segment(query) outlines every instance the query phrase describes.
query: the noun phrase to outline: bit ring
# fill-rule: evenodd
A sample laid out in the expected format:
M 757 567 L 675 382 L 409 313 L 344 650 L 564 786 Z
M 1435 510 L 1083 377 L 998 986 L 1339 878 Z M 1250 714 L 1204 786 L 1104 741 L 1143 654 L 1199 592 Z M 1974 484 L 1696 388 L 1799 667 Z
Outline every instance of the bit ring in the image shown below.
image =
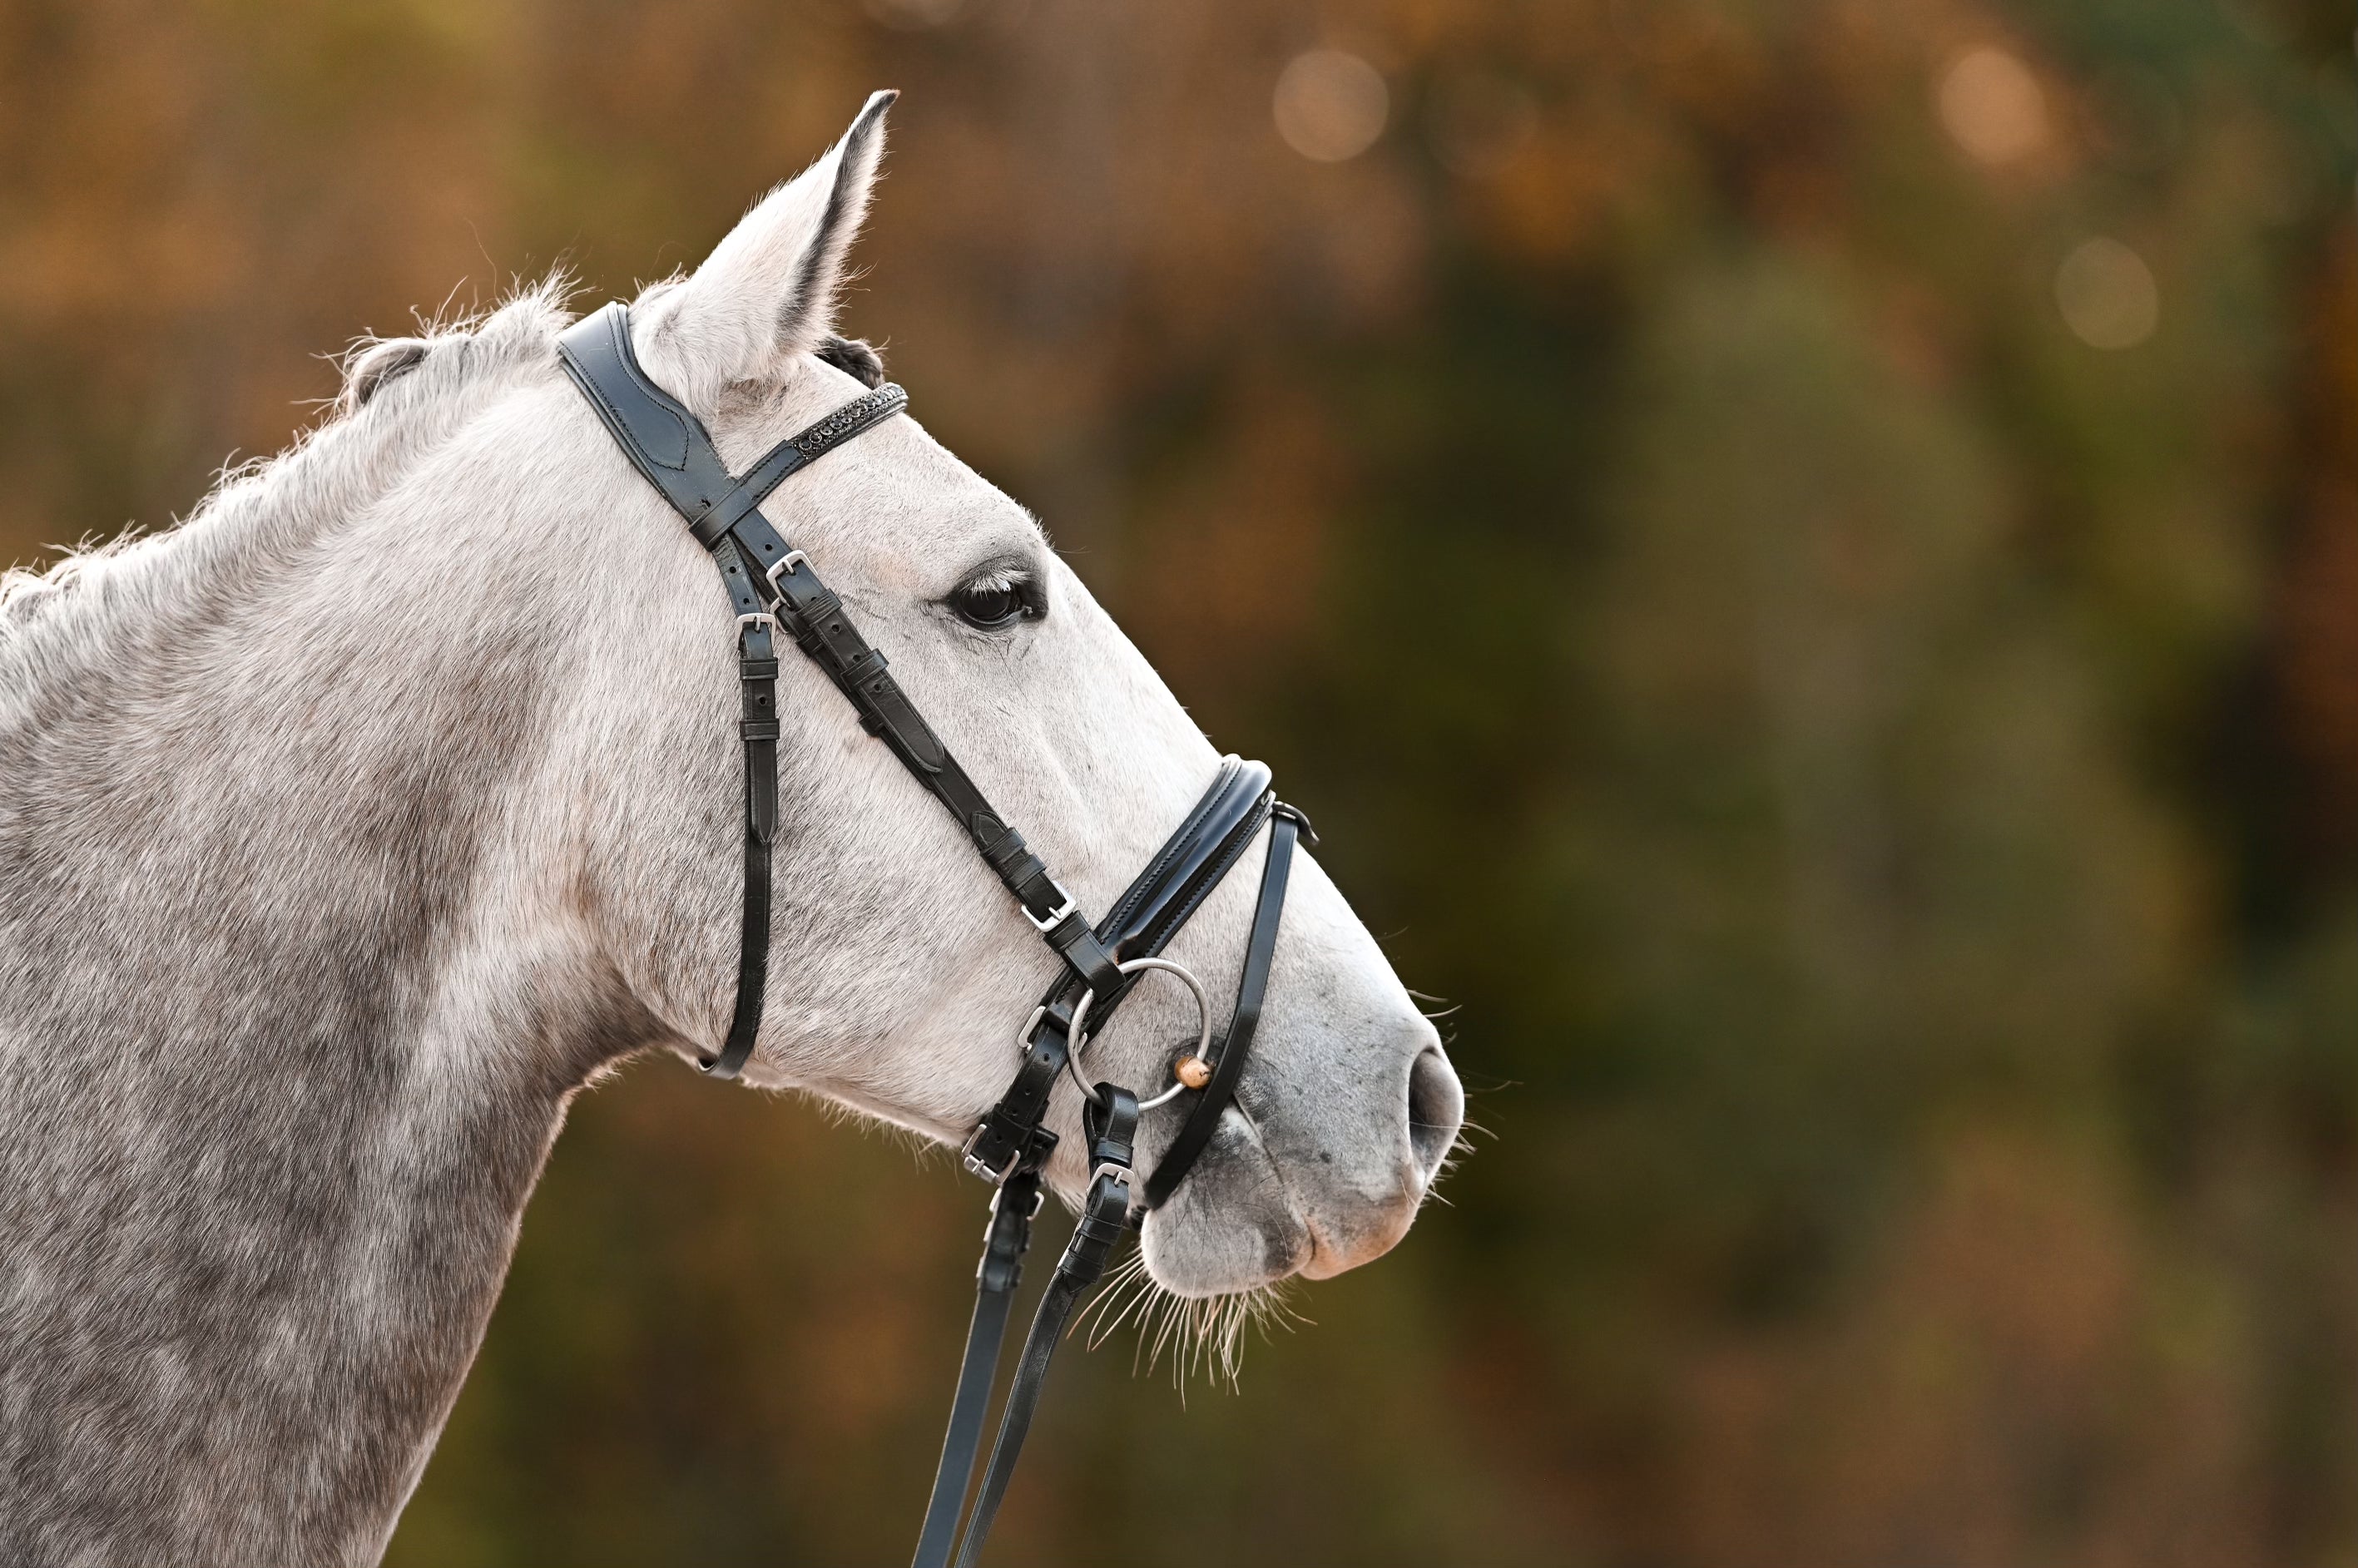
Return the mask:
M 1199 1059 L 1208 1059 L 1213 1023 L 1207 996 L 1200 980 L 1181 964 L 1158 957 L 1143 957 L 1118 964 L 1120 973 L 1127 976 L 1151 969 L 1172 973 L 1190 990 L 1199 1011 L 1200 1033 L 1193 1054 Z M 1085 1030 L 1088 1011 L 1096 998 L 1093 988 L 1084 993 L 1076 1005 L 1069 1032 L 1070 1044 L 1065 1061 L 1065 1068 L 1075 1083 L 1092 1102 L 1102 1102 L 1096 1087 L 1082 1077 L 1076 1064 L 1080 1052 L 1088 1042 Z M 1141 1112 L 1166 1104 L 1186 1089 L 1187 1084 L 1176 1080 L 1167 1089 L 1151 1098 L 1139 1101 Z

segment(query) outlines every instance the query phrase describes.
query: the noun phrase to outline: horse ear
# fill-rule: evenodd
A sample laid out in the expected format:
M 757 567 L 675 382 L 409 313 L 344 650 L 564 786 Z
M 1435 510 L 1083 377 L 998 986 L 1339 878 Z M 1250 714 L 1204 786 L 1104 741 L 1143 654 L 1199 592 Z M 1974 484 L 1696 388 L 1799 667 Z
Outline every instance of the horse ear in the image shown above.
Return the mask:
M 337 403 L 339 413 L 350 414 L 365 406 L 384 385 L 423 362 L 431 345 L 418 338 L 367 341 L 357 346 L 344 362 L 344 384 Z
M 885 373 L 880 352 L 865 340 L 849 340 L 838 336 L 828 336 L 814 352 L 819 360 L 852 375 L 871 390 L 883 384 Z
M 729 384 L 773 378 L 793 355 L 818 351 L 829 337 L 846 256 L 866 211 L 883 149 L 885 115 L 898 93 L 874 92 L 839 142 L 814 164 L 760 200 L 689 278 L 644 297 L 633 315 L 635 348 L 654 376 L 691 407 L 709 408 Z

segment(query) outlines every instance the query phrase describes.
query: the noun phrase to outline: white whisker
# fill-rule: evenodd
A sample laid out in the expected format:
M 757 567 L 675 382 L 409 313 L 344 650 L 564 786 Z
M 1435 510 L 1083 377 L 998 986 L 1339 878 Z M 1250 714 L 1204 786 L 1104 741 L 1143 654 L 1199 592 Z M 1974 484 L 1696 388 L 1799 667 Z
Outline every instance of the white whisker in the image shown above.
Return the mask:
M 1245 1346 L 1255 1330 L 1265 1339 L 1271 1326 L 1286 1329 L 1309 1323 L 1288 1301 L 1289 1281 L 1208 1297 L 1182 1297 L 1158 1284 L 1147 1271 L 1142 1252 L 1133 1250 L 1109 1271 L 1099 1289 L 1076 1316 L 1069 1333 L 1077 1337 L 1087 1324 L 1087 1346 L 1093 1351 L 1125 1328 L 1136 1330 L 1131 1369 L 1152 1372 L 1170 1352 L 1173 1383 L 1183 1394 L 1200 1368 L 1208 1381 L 1238 1386 Z

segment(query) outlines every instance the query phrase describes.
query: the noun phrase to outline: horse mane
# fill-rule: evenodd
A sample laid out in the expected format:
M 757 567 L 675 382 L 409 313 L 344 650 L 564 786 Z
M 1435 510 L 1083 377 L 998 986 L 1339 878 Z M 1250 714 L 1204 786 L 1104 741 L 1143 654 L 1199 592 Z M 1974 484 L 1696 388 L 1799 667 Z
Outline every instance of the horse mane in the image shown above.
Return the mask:
M 350 516 L 451 436 L 483 401 L 470 389 L 503 388 L 554 364 L 554 339 L 573 318 L 567 305 L 577 286 L 561 268 L 535 282 L 519 284 L 487 308 L 421 319 L 416 336 L 357 338 L 338 359 L 343 387 L 319 417 L 278 453 L 223 466 L 211 489 L 187 514 L 151 533 L 133 526 L 115 537 L 65 546 L 47 568 L 0 569 L 0 694 L 25 697 L 57 670 L 81 671 L 103 643 L 107 607 L 125 601 L 152 615 L 168 611 L 165 600 L 200 574 L 187 571 L 192 554 L 237 559 L 258 570 Z M 880 352 L 866 341 L 829 336 L 816 355 L 873 388 L 885 374 Z
M 67 547 L 47 568 L 0 570 L 0 722 L 48 682 L 82 671 L 105 647 L 116 613 L 178 618 L 208 587 L 298 557 L 441 446 L 496 394 L 555 366 L 554 340 L 568 321 L 572 280 L 561 271 L 514 288 L 486 309 L 421 321 L 421 334 L 411 338 L 362 337 L 339 359 L 345 387 L 281 452 L 224 466 L 196 506 L 164 527 Z

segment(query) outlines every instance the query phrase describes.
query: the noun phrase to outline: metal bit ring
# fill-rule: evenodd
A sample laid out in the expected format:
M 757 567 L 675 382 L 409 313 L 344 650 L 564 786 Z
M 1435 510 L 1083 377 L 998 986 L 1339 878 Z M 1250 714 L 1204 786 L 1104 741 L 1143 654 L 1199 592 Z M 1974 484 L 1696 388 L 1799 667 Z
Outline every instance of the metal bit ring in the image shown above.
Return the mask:
M 1117 970 L 1126 976 L 1151 969 L 1170 972 L 1188 988 L 1198 1006 L 1201 1029 L 1193 1055 L 1207 1059 L 1213 1025 L 1206 992 L 1199 980 L 1186 968 L 1161 957 L 1141 957 L 1120 964 Z M 1088 1011 L 1095 1000 L 1094 989 L 1085 991 L 1075 1008 L 1069 1032 L 1070 1044 L 1065 1065 L 1076 1086 L 1094 1103 L 1101 1099 L 1097 1090 L 1079 1072 L 1076 1061 L 1088 1038 L 1085 1031 Z M 1140 1100 L 1141 1111 L 1152 1109 L 1175 1098 L 1188 1086 L 1176 1080 L 1169 1087 L 1152 1098 Z

